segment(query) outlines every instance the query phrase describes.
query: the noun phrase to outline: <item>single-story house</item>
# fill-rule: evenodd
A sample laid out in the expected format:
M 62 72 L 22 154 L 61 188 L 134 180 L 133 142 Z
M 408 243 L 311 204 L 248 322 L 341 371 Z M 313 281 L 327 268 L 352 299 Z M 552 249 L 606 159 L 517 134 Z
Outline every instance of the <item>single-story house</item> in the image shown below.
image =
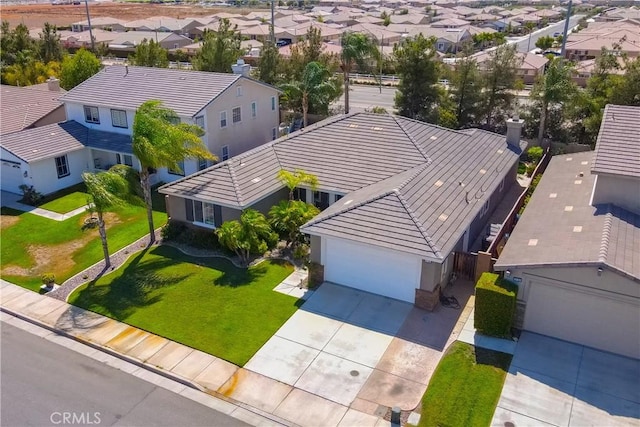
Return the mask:
M 640 107 L 607 105 L 595 151 L 555 156 L 551 161 L 494 267 L 519 286 L 517 298 L 523 321 L 523 329 L 640 359 Z
M 134 52 L 137 46 L 145 41 L 149 41 L 153 40 L 165 49 L 177 49 L 192 44 L 193 40 L 185 36 L 169 32 L 141 31 L 126 31 L 128 32 L 116 33 L 114 38 L 108 44 L 109 49 L 115 51 L 125 51 Z
M 0 135 L 3 135 L 31 128 L 64 121 L 66 117 L 64 105 L 57 99 L 66 92 L 60 88 L 58 79 L 49 79 L 47 83 L 24 87 L 20 87 L 5 85 L 0 85 Z
M 212 229 L 226 221 L 238 219 L 243 209 L 253 208 L 263 212 L 287 197 L 287 190 L 277 178 L 278 171 L 302 169 L 318 177 L 319 187 L 315 192 L 305 185 L 295 190 L 296 197 L 318 206 L 323 212 L 301 229 L 311 236 L 311 259 L 323 266 L 325 280 L 433 308 L 438 300 L 440 286 L 449 279 L 455 251 L 468 251 L 470 245 L 485 229 L 489 216 L 516 179 L 518 159 L 522 151 L 520 140 L 521 120 L 509 120 L 507 137 L 476 129 L 456 131 L 393 115 L 356 113 L 333 117 L 179 180 L 162 186 L 159 191 L 166 196 L 168 213 L 172 220 Z

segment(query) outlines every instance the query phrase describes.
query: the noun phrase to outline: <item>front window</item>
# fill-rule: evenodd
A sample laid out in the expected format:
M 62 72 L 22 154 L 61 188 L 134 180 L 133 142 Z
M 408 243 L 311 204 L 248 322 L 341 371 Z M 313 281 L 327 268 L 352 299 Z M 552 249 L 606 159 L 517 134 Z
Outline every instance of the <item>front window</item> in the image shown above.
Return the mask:
M 90 123 L 99 124 L 100 122 L 99 115 L 99 111 L 97 107 L 88 106 L 84 106 L 85 122 Z
M 320 191 L 314 191 L 314 204 L 318 209 L 323 210 L 329 207 L 329 193 Z
M 184 167 L 184 161 L 180 161 L 179 163 L 178 161 L 178 169 L 174 169 L 168 168 L 168 170 L 169 174 L 183 176 L 185 176 Z
M 216 227 L 216 222 L 221 222 L 221 207 L 210 203 L 185 199 L 185 209 L 187 221 L 195 223 L 204 224 L 212 227 Z
M 56 156 L 55 160 L 57 172 L 57 175 L 59 179 L 70 175 L 70 173 L 68 165 L 68 160 L 66 155 L 63 156 L 57 157 Z
M 241 107 L 234 107 L 232 111 L 232 120 L 234 124 L 237 123 L 241 122 Z
M 113 127 L 124 128 L 128 128 L 127 118 L 126 111 L 122 110 L 116 110 L 112 109 L 111 112 L 112 125 Z
M 196 117 L 195 118 L 195 124 L 204 130 L 205 130 L 205 125 L 204 116 L 198 116 Z
M 222 153 L 221 160 L 224 161 L 228 159 L 229 157 L 229 151 L 228 146 L 223 146 L 222 149 Z
M 132 156 L 127 154 L 121 155 L 120 153 L 116 153 L 116 159 L 118 164 L 123 164 L 132 167 L 133 163 Z
M 225 128 L 227 125 L 227 115 L 226 111 L 222 111 L 220 114 L 220 126 L 221 128 Z
M 202 158 L 199 158 L 198 161 L 198 170 L 200 171 L 205 169 L 208 167 L 208 163 L 206 159 Z

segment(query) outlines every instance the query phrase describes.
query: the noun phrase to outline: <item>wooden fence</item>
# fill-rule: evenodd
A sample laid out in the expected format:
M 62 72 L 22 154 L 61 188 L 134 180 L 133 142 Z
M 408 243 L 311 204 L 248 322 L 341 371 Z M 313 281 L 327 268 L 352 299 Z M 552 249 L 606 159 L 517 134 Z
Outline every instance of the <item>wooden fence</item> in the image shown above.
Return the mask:
M 475 253 L 455 252 L 454 254 L 453 271 L 457 277 L 469 280 L 475 280 L 475 275 L 477 258 L 477 254 Z

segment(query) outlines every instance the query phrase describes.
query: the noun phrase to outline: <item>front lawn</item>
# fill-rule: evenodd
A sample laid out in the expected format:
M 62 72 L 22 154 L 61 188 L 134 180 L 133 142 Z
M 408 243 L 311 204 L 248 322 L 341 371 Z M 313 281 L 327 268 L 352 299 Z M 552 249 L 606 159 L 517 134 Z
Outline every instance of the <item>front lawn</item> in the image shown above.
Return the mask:
M 196 258 L 185 255 L 176 249 L 168 246 L 158 246 L 138 253 L 129 260 L 117 271 L 79 288 L 69 296 L 69 303 L 85 308 L 214 355 L 241 366 L 245 364 L 297 309 L 299 299 L 273 291 L 274 287 L 288 276 L 294 269 L 290 264 L 277 261 L 266 261 L 248 269 L 238 268 L 224 258 Z
M 43 204 L 38 207 L 61 214 L 65 214 L 83 206 L 87 205 L 88 194 L 84 193 L 85 192 L 76 191 L 51 201 Z
M 101 243 L 97 229 L 83 229 L 83 223 L 88 214 L 82 213 L 64 221 L 56 221 L 28 213 L 21 212 L 2 207 L 0 251 L 0 265 L 3 279 L 32 290 L 37 291 L 41 284 L 40 276 L 44 273 L 50 272 L 56 275 L 56 283 L 62 283 L 70 277 L 103 259 Z M 123 206 L 106 215 L 108 240 L 110 252 L 114 253 L 148 233 L 148 226 L 145 208 L 140 206 Z M 160 227 L 166 222 L 167 216 L 163 211 L 165 207 L 158 207 L 154 214 L 155 227 Z
M 438 365 L 430 381 L 422 401 L 422 408 L 419 427 L 458 426 L 489 426 L 497 405 L 511 360 L 511 355 L 486 349 L 478 348 L 472 345 L 456 341 L 449 348 Z

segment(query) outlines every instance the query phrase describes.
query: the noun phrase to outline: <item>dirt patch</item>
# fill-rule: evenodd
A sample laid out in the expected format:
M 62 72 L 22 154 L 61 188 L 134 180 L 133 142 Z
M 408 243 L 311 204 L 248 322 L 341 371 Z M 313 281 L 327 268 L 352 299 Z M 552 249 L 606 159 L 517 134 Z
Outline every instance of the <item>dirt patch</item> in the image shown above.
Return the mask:
M 19 216 L 5 215 L 0 215 L 0 229 L 4 229 L 10 227 L 14 225 L 18 222 L 20 218 Z
M 163 16 L 179 18 L 209 16 L 218 12 L 237 13 L 247 14 L 250 10 L 236 9 L 207 8 L 195 5 L 170 5 L 148 4 L 112 3 L 101 2 L 88 5 L 91 17 L 111 17 L 128 21 L 158 16 Z M 41 28 L 46 21 L 59 26 L 68 26 L 75 22 L 86 20 L 85 8 L 84 3 L 80 5 L 59 5 L 43 4 L 21 5 L 2 5 L 2 19 L 8 21 L 12 27 L 23 22 L 28 28 Z

